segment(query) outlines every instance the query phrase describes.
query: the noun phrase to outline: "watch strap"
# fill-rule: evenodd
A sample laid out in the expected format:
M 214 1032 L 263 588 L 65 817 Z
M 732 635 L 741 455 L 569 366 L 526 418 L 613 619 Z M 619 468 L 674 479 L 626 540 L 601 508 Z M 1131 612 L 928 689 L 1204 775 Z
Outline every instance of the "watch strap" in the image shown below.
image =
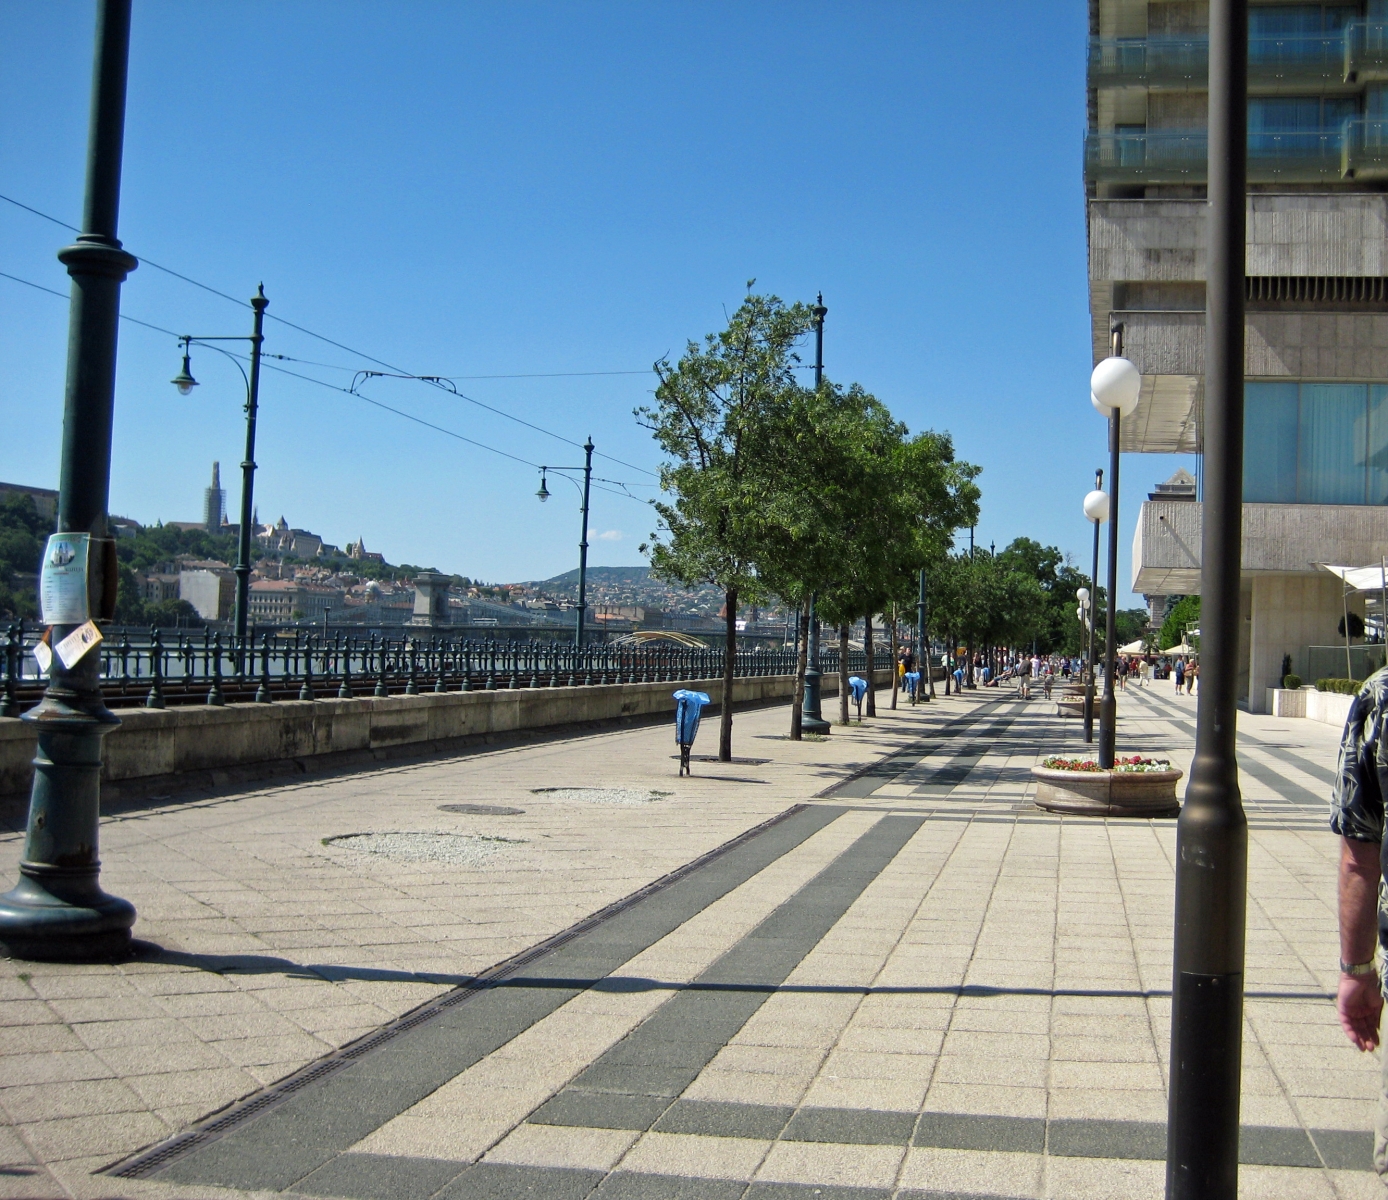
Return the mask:
M 1350 964 L 1340 960 L 1340 973 L 1355 976 L 1373 974 L 1376 970 L 1376 962 L 1372 959 L 1364 963 Z

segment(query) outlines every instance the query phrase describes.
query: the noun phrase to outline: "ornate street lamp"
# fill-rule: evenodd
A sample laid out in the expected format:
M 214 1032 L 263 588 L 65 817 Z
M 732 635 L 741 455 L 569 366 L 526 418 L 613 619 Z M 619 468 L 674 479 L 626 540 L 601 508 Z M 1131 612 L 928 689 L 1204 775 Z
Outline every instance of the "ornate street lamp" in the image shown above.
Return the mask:
M 235 567 L 236 589 L 234 620 L 235 630 L 235 663 L 238 677 L 244 675 L 249 605 L 251 526 L 253 515 L 254 458 L 261 359 L 263 318 L 268 302 L 261 284 L 250 302 L 253 312 L 253 333 L 248 336 L 202 336 L 184 335 L 180 340 L 184 350 L 181 371 L 170 381 L 181 396 L 189 396 L 199 383 L 191 374 L 190 353 L 192 344 L 204 345 L 222 354 L 233 362 L 241 373 L 246 387 L 246 437 L 244 457 L 241 466 L 243 474 L 237 560 Z M 236 357 L 213 343 L 223 341 L 250 341 L 251 348 L 249 377 Z
M 1085 496 L 1083 503 L 1084 515 L 1094 524 L 1093 549 L 1093 566 L 1090 579 L 1095 592 L 1093 605 L 1097 607 L 1100 524 L 1108 519 L 1110 508 L 1109 496 L 1102 491 L 1103 471 L 1097 470 L 1095 488 Z M 1093 743 L 1095 672 L 1095 651 L 1094 622 L 1092 614 L 1088 630 L 1088 642 L 1085 653 L 1084 741 Z
M 121 722 L 105 705 L 101 689 L 97 623 L 115 616 L 117 559 L 107 519 L 121 283 L 138 264 L 117 237 L 131 11 L 131 0 L 101 0 L 98 6 L 82 232 L 57 254 L 72 280 L 57 531 L 45 546 L 41 585 L 43 616 L 53 657 L 43 700 L 22 717 L 38 737 L 26 835 L 15 887 L 0 899 L 0 950 L 21 959 L 91 961 L 124 956 L 129 952 L 136 913 L 132 904 L 101 890 L 98 845 L 103 737 Z
M 812 590 L 809 600 L 807 657 L 802 704 L 801 732 L 828 735 L 833 727 L 823 718 L 821 696 L 822 678 L 820 652 L 820 625 L 817 613 L 817 595 Z M 816 353 L 814 372 L 814 385 L 817 391 L 823 384 L 823 341 L 824 321 L 827 311 L 820 292 L 811 311 L 814 320 Z
M 1099 765 L 1101 769 L 1111 769 L 1114 763 L 1116 735 L 1116 698 L 1114 688 L 1116 633 L 1116 614 L 1118 542 L 1119 435 L 1121 418 L 1136 408 L 1141 388 L 1141 375 L 1135 365 L 1122 356 L 1123 325 L 1117 324 L 1112 330 L 1112 355 L 1099 363 L 1091 374 L 1091 401 L 1096 410 L 1107 418 L 1109 424 L 1111 496 L 1109 519 L 1105 662 L 1105 680 L 1100 715 Z
M 582 527 L 580 544 L 579 587 L 575 645 L 581 648 L 584 641 L 586 605 L 586 560 L 588 548 L 588 532 L 592 458 L 594 447 L 590 436 L 585 443 L 585 463 L 583 467 L 563 467 L 541 466 L 541 481 L 535 497 L 542 503 L 547 502 L 551 495 L 547 485 L 547 475 L 550 470 L 569 480 L 580 491 Z M 581 485 L 565 472 L 583 470 L 583 481 Z

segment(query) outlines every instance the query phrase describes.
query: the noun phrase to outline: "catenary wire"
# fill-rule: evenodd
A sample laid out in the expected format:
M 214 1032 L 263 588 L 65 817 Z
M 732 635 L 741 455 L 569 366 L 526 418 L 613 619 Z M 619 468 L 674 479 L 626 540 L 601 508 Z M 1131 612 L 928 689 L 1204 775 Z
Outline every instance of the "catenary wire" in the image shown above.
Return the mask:
M 395 372 L 415 378 L 420 376 L 267 311 L 268 318 L 304 334 Z M 582 444 L 451 389 L 444 388 L 441 383 L 425 380 L 441 390 L 536 431 L 580 449 Z M 249 302 L 237 298 L 142 256 L 139 260 L 144 264 L 244 308 L 250 308 Z M 81 232 L 75 226 L 1 193 L 0 199 L 41 218 L 73 232 Z M 562 377 L 568 375 L 647 374 L 646 370 L 631 372 L 587 372 L 502 376 L 457 376 L 461 379 Z M 658 473 L 595 450 L 597 456 L 654 477 Z
M 505 451 L 465 436 L 355 391 L 263 361 L 266 356 L 262 355 L 262 366 L 266 369 L 280 373 L 358 398 L 369 404 L 461 441 L 539 470 L 543 466 Z M 1 277 L 62 299 L 70 298 L 62 292 L 0 270 Z M 120 319 L 175 338 L 179 336 L 170 330 L 121 312 Z M 598 487 L 602 491 L 641 502 L 646 502 L 626 491 L 616 491 L 607 487 Z M 594 480 L 625 489 L 627 485 L 619 480 Z M 234 358 L 249 361 L 248 355 L 224 351 Z

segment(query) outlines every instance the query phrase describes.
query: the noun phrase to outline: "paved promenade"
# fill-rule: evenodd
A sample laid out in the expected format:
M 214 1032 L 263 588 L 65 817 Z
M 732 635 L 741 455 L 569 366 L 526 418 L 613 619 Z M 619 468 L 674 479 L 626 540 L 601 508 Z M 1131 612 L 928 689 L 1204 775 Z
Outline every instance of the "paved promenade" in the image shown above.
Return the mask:
M 734 765 L 696 762 L 694 779 L 677 779 L 669 728 L 633 729 L 188 801 L 166 797 L 108 812 L 102 828 L 105 886 L 137 904 L 142 955 L 116 967 L 0 963 L 0 1197 L 215 1197 L 252 1194 L 351 1199 L 907 1200 L 1015 1197 L 1134 1200 L 1162 1196 L 1174 823 L 1058 818 L 1033 808 L 1028 768 L 1044 753 L 1081 750 L 1078 724 L 1054 717 L 1052 705 L 988 691 L 888 713 L 819 741 L 787 742 L 783 707 L 738 715 Z M 1378 1058 L 1353 1051 L 1334 1021 L 1336 842 L 1325 823 L 1338 731 L 1324 724 L 1240 715 L 1242 781 L 1251 827 L 1241 1195 L 1248 1197 L 1382 1197 L 1368 1160 Z M 1159 684 L 1120 695 L 1120 751 L 1165 752 L 1188 765 L 1196 703 Z M 10 886 L 21 837 L 0 834 L 0 878 Z

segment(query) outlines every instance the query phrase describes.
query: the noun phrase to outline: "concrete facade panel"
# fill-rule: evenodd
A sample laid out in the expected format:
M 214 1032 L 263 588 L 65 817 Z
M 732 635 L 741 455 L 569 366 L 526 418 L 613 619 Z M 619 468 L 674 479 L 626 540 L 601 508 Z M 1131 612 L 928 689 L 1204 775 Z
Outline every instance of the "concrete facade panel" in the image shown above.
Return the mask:
M 1361 193 L 1259 195 L 1249 196 L 1246 268 L 1250 275 L 1379 276 L 1388 273 L 1388 196 Z M 1110 200 L 1090 201 L 1090 279 L 1133 280 L 1200 280 L 1204 279 L 1205 200 Z

